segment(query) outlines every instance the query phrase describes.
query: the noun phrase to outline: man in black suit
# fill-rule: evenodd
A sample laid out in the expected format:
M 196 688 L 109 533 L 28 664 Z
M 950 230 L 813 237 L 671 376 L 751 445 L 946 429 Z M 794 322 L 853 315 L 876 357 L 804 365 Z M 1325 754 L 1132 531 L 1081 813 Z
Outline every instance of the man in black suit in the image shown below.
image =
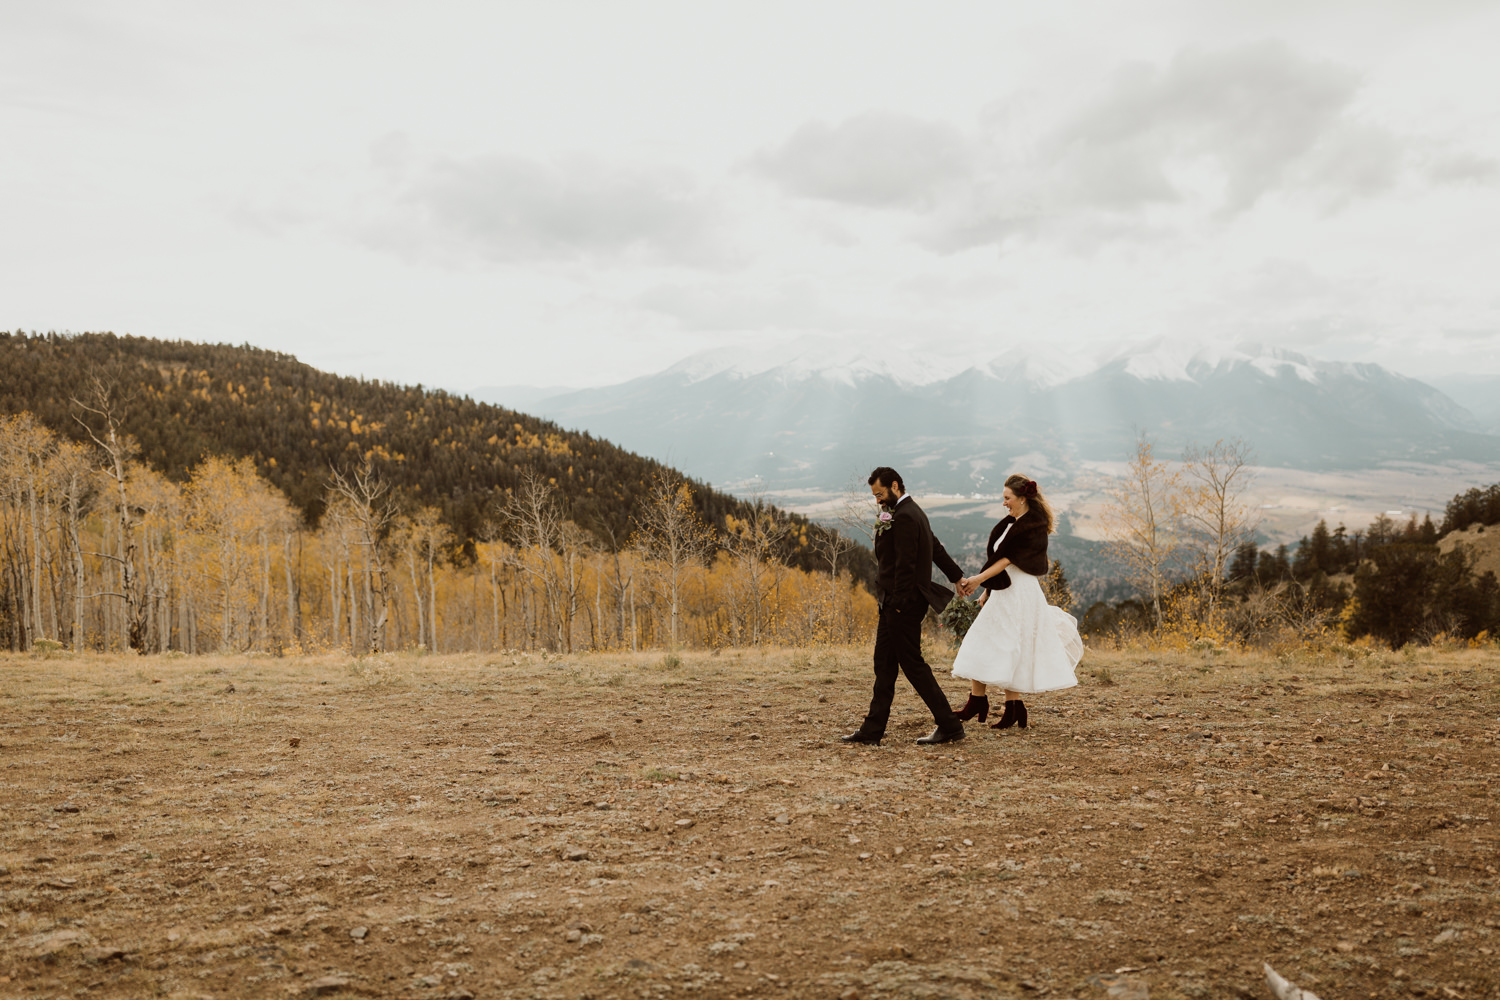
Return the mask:
M 874 541 L 881 597 L 874 655 L 875 685 L 869 711 L 858 731 L 841 738 L 845 743 L 878 744 L 885 735 L 898 672 L 902 672 L 931 711 L 938 728 L 916 742 L 927 746 L 962 739 L 965 732 L 920 650 L 921 625 L 929 605 L 940 612 L 954 595 L 931 579 L 931 566 L 935 564 L 955 584 L 964 574 L 933 534 L 926 514 L 905 491 L 901 476 L 888 466 L 873 471 L 868 480 L 872 493 L 881 506 L 881 524 Z

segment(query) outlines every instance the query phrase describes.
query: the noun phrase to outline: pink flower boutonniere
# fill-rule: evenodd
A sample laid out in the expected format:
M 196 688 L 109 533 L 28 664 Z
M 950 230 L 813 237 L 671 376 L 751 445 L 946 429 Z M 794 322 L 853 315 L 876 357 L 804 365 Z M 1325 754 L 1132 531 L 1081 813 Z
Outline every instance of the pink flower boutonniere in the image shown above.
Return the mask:
M 874 530 L 874 534 L 878 536 L 888 530 L 892 526 L 894 514 L 891 511 L 881 510 L 878 515 Z

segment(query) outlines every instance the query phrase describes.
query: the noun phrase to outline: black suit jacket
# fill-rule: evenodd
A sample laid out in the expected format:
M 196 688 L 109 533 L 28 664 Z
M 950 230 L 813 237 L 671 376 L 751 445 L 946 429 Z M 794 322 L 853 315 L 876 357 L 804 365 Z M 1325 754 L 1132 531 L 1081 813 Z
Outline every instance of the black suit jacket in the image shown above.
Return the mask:
M 1047 552 L 1048 534 L 1045 516 L 1038 510 L 1032 507 L 1019 520 L 1009 515 L 996 524 L 992 530 L 986 549 L 986 560 L 980 573 L 1003 558 L 1009 559 L 1011 564 L 1031 575 L 1045 577 L 1050 567 Z M 1003 570 L 998 574 L 986 580 L 983 585 L 990 590 L 1004 590 L 1012 583 L 1007 571 Z M 996 542 L 1003 533 L 1005 538 L 997 547 Z
M 960 568 L 932 533 L 927 516 L 913 499 L 906 498 L 896 505 L 890 527 L 875 537 L 874 548 L 878 566 L 878 582 L 886 601 L 902 609 L 918 609 L 925 603 L 941 612 L 953 597 L 953 592 L 931 580 L 931 568 L 935 563 L 951 582 L 956 582 L 964 576 Z

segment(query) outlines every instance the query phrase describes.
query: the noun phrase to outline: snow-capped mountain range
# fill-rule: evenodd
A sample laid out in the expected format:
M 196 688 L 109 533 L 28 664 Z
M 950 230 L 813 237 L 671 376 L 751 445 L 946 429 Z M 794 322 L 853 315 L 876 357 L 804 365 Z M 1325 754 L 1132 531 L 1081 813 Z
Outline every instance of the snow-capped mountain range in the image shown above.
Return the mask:
M 1367 468 L 1386 462 L 1500 461 L 1500 434 L 1434 387 L 1374 364 L 1329 362 L 1284 349 L 1250 344 L 1210 348 L 1164 339 L 1093 357 L 1026 346 L 975 359 L 883 348 L 854 350 L 835 342 L 813 339 L 773 349 L 718 349 L 695 354 L 660 372 L 612 386 L 570 391 L 520 403 L 507 390 L 474 390 L 474 397 L 520 408 L 664 460 L 712 483 L 731 484 L 758 476 L 775 488 L 834 487 L 875 464 L 900 464 L 927 489 L 959 491 L 988 488 L 1020 459 L 1061 469 L 1085 460 L 1108 461 L 1128 458 L 1138 431 L 1149 434 L 1165 455 L 1188 444 L 1238 437 L 1249 442 L 1261 464 L 1313 469 Z

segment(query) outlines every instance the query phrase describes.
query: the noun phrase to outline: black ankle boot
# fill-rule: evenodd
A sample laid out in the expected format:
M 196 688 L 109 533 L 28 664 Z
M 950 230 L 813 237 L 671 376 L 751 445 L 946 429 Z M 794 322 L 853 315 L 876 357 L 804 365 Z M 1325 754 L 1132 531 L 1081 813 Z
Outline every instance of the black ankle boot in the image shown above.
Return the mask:
M 990 726 L 990 728 L 1001 729 L 1007 729 L 1018 724 L 1025 728 L 1025 711 L 1024 704 L 1019 700 L 1006 700 L 1004 704 L 1004 709 L 1002 715 L 998 721 Z
M 970 694 L 963 708 L 955 711 L 955 717 L 961 721 L 965 721 L 977 717 L 981 724 L 986 720 L 989 710 L 989 704 L 987 695 L 977 695 Z
M 1015 703 L 1016 707 L 1017 715 L 1016 725 L 1022 729 L 1028 728 L 1028 719 L 1027 710 L 1023 701 L 1018 699 Z

